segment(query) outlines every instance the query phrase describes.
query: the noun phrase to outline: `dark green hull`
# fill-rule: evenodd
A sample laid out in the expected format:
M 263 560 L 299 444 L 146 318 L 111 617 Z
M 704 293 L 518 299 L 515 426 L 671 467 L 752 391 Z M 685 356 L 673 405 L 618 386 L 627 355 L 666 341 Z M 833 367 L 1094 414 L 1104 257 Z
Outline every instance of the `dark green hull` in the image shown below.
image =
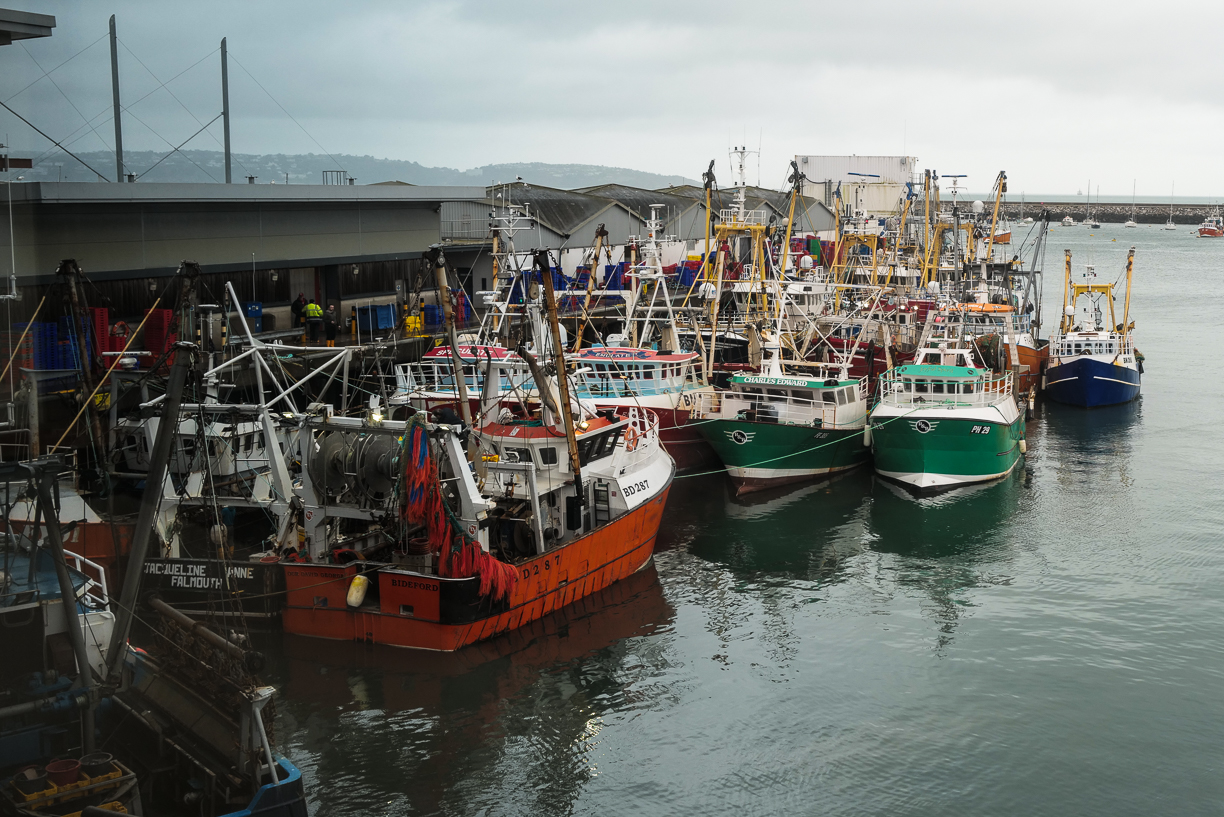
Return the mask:
M 999 478 L 1010 472 L 1020 460 L 1025 432 L 1023 413 L 1010 424 L 932 412 L 894 418 L 872 418 L 872 450 L 876 473 L 919 489 L 936 489 Z
M 738 420 L 716 420 L 700 424 L 698 428 L 722 461 L 740 493 L 816 478 L 820 476 L 850 469 L 865 463 L 869 455 L 862 428 L 834 429 L 797 425 Z

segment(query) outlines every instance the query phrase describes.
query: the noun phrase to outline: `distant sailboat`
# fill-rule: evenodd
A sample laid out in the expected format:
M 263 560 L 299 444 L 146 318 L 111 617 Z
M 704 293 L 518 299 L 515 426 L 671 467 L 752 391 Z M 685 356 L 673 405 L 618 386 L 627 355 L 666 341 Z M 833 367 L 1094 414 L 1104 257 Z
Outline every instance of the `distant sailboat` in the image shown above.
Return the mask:
M 1125 222 L 1124 227 L 1129 228 L 1137 228 L 1138 225 L 1134 218 L 1135 206 L 1135 180 L 1133 180 L 1132 193 L 1132 206 L 1129 219 Z
M 1034 223 L 1034 219 L 1031 217 L 1024 217 L 1024 205 L 1025 203 L 1024 194 L 1022 193 L 1019 216 L 1017 223 L 1024 224 L 1030 224 Z
M 1091 181 L 1089 181 L 1088 190 L 1086 209 L 1086 216 L 1084 222 L 1085 226 L 1091 229 L 1100 229 L 1100 222 L 1092 217 L 1090 205 L 1091 199 Z
M 1171 190 L 1171 194 L 1169 212 L 1169 217 L 1163 229 L 1172 231 L 1178 229 L 1173 219 L 1173 194 L 1175 191 L 1175 182 Z

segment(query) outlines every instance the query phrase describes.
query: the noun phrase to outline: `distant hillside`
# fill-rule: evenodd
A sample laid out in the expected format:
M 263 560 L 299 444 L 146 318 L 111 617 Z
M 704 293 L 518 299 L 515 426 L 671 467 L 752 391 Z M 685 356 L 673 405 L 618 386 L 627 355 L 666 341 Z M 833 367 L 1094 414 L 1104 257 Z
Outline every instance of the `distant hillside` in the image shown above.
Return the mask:
M 595 165 L 531 163 L 489 165 L 467 170 L 423 166 L 415 162 L 353 155 L 336 155 L 334 163 L 327 155 L 268 155 L 232 154 L 233 181 L 245 183 L 247 175 L 257 176 L 257 183 L 277 182 L 295 184 L 322 184 L 322 171 L 343 169 L 361 185 L 394 180 L 421 185 L 487 185 L 495 181 L 508 182 L 520 176 L 527 182 L 552 187 L 571 189 L 613 183 L 652 189 L 695 182 L 683 176 L 655 174 L 631 169 Z M 124 154 L 127 170 L 141 175 L 140 182 L 220 182 L 224 180 L 223 154 L 218 151 L 185 150 L 171 156 L 155 167 L 162 154 L 149 151 L 128 151 Z M 22 175 L 33 181 L 95 181 L 96 176 L 71 157 L 57 151 Z M 114 177 L 114 155 L 103 150 L 76 154 L 111 181 Z

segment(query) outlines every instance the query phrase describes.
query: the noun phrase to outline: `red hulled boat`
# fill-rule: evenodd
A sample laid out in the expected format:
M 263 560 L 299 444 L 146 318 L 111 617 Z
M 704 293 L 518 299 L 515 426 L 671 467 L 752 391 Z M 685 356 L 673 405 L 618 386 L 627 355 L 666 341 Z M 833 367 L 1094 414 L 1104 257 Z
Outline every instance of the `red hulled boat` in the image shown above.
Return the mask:
M 479 430 L 483 473 L 479 480 L 469 466 L 456 429 L 411 418 L 402 432 L 402 448 L 398 457 L 400 538 L 385 562 L 355 560 L 342 564 L 285 563 L 287 599 L 283 617 L 285 632 L 334 639 L 354 640 L 449 652 L 525 625 L 636 572 L 649 562 L 676 466 L 660 444 L 658 417 L 635 408 L 620 416 L 608 412 L 579 422 L 574 453 L 581 469 L 576 480 L 564 435 L 551 423 L 533 420 L 486 423 Z

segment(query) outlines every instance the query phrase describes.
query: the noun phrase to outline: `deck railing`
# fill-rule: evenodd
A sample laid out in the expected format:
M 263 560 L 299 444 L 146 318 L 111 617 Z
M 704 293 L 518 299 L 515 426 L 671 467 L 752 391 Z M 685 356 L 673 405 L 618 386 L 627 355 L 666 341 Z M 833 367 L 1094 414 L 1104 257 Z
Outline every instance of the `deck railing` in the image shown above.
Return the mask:
M 892 405 L 917 406 L 930 405 L 982 406 L 995 404 L 1001 397 L 1013 393 L 1012 375 L 991 373 L 977 378 L 947 378 L 932 376 L 881 377 L 879 384 L 880 401 Z
M 738 391 L 702 392 L 697 395 L 695 417 L 699 419 L 732 418 L 793 425 L 817 425 L 824 428 L 851 427 L 863 418 L 863 413 L 854 410 L 853 406 L 866 398 L 866 377 L 855 385 L 820 391 L 818 397 L 813 399 L 775 394 Z M 838 392 L 846 389 L 847 402 L 838 402 Z

